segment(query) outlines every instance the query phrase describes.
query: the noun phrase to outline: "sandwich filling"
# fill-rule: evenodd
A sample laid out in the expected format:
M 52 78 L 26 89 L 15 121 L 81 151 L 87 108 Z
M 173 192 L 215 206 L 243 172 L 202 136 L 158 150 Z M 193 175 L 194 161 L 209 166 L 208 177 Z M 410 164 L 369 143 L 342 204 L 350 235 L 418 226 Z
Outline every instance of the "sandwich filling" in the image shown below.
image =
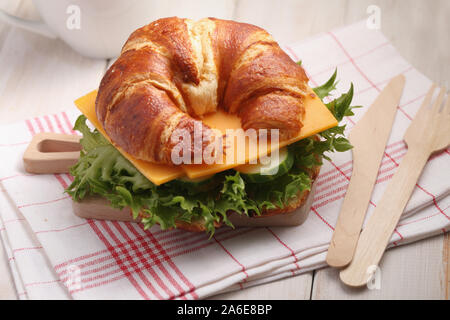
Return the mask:
M 158 223 L 162 229 L 174 228 L 178 225 L 201 225 L 200 230 L 204 230 L 213 235 L 216 227 L 223 224 L 233 227 L 227 216 L 232 212 L 253 216 L 259 216 L 276 212 L 286 212 L 295 210 L 303 201 L 295 201 L 303 192 L 311 189 L 311 185 L 323 159 L 329 159 L 326 152 L 343 152 L 351 149 L 351 145 L 344 135 L 345 125 L 337 126 L 289 145 L 286 150 L 289 165 L 283 162 L 282 172 L 278 170 L 272 178 L 259 179 L 251 170 L 252 177 L 238 168 L 230 169 L 202 179 L 189 179 L 181 178 L 156 186 L 140 172 L 97 130 L 91 130 L 86 123 L 86 117 L 81 115 L 76 122 L 74 129 L 79 131 L 84 135 L 80 142 L 83 148 L 78 163 L 69 171 L 75 179 L 66 191 L 76 202 L 91 196 L 98 196 L 108 199 L 112 207 L 117 208 L 130 207 L 135 219 L 140 218 L 146 229 Z M 353 95 L 353 84 L 348 92 L 326 104 L 339 123 L 346 116 L 353 115 L 351 103 Z M 322 100 L 334 90 L 336 83 L 336 73 L 323 85 L 314 89 L 315 94 Z

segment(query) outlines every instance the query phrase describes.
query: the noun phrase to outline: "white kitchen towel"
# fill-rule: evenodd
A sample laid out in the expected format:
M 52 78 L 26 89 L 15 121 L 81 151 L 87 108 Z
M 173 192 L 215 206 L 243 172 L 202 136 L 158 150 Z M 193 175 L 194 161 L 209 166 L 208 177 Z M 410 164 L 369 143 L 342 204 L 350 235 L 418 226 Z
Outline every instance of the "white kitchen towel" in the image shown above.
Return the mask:
M 324 266 L 325 255 L 352 171 L 351 152 L 331 155 L 332 162 L 324 164 L 317 182 L 317 189 L 309 217 L 302 226 L 285 228 L 263 228 L 219 229 L 211 240 L 206 234 L 191 233 L 180 230 L 162 231 L 157 227 L 144 231 L 140 225 L 133 223 L 85 220 L 73 215 L 70 198 L 62 192 L 72 180 L 68 174 L 42 175 L 30 175 L 23 170 L 22 155 L 32 136 L 38 132 L 47 131 L 69 133 L 78 112 L 70 105 L 65 113 L 40 117 L 0 128 L 0 179 L 6 192 L 1 201 L 0 213 L 3 221 L 2 238 L 7 238 L 9 257 L 16 265 L 16 282 L 21 284 L 22 295 L 29 298 L 122 299 L 193 299 L 206 297 L 221 291 L 234 290 L 294 275 Z M 354 104 L 365 106 L 355 110 L 355 116 L 345 118 L 348 130 L 358 121 L 388 81 L 397 74 L 403 73 L 407 80 L 367 215 L 370 215 L 406 151 L 402 138 L 432 82 L 405 61 L 379 31 L 366 29 L 365 21 L 319 35 L 283 48 L 296 60 L 302 60 L 312 86 L 323 84 L 337 67 L 340 81 L 335 95 L 347 91 L 352 81 L 355 87 Z M 450 226 L 448 209 L 450 205 L 450 151 L 446 150 L 430 159 L 406 209 L 407 217 L 400 222 L 391 238 L 391 246 L 400 245 L 448 231 Z

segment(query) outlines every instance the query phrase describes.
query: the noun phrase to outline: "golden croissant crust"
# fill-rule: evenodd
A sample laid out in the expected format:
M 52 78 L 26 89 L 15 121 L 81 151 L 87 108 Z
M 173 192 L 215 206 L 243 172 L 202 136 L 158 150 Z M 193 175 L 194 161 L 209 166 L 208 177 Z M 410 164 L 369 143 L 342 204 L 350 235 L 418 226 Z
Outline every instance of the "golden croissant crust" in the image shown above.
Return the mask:
M 171 152 L 176 142 L 171 136 L 176 129 L 185 129 L 193 135 L 195 126 L 203 129 L 203 148 L 216 139 L 214 131 L 201 121 L 203 115 L 222 109 L 229 113 L 236 113 L 240 118 L 243 129 L 280 129 L 280 139 L 287 139 L 296 135 L 301 130 L 304 111 L 303 103 L 308 79 L 303 69 L 293 61 L 289 57 L 265 30 L 249 24 L 211 18 L 207 18 L 197 21 L 172 17 L 155 21 L 133 32 L 123 47 L 120 57 L 107 71 L 101 82 L 96 102 L 97 116 L 104 129 L 113 142 L 137 158 L 157 163 L 172 164 Z M 192 152 L 196 151 L 192 144 Z

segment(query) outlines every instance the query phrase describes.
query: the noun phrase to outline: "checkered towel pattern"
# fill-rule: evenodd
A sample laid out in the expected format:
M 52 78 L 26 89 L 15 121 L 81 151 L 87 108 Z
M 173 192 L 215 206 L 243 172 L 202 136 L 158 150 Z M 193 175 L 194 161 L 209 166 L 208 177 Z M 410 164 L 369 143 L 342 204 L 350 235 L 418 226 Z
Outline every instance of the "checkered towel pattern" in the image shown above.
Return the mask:
M 139 224 L 120 222 L 85 220 L 72 214 L 71 199 L 63 192 L 73 178 L 68 174 L 34 175 L 25 172 L 22 163 L 22 155 L 33 135 L 44 131 L 70 133 L 76 114 L 74 106 L 67 106 L 71 112 L 34 118 L 21 123 L 0 127 L 0 147 L 1 153 L 0 180 L 3 188 L 0 194 L 0 232 L 11 267 L 19 297 L 23 299 L 53 298 L 58 299 L 198 299 L 224 291 L 236 290 L 313 270 L 324 266 L 326 252 L 352 171 L 351 152 L 332 155 L 332 162 L 326 162 L 317 181 L 317 189 L 309 217 L 302 226 L 287 228 L 261 228 L 219 229 L 210 240 L 207 235 L 186 232 L 181 230 L 161 231 L 157 226 L 145 232 Z M 352 81 L 356 87 L 354 104 L 366 107 L 356 110 L 356 115 L 345 119 L 348 131 L 356 123 L 390 79 L 401 72 L 407 80 L 405 89 L 381 166 L 368 212 L 369 216 L 407 150 L 402 138 L 430 86 L 431 82 L 403 59 L 379 31 L 367 29 L 364 21 L 284 47 L 294 60 L 301 60 L 309 75 L 312 86 L 323 83 L 337 66 L 339 82 L 337 94 L 347 91 Z M 446 150 L 430 159 L 406 209 L 405 214 L 392 236 L 391 246 L 401 245 L 448 231 L 450 227 L 449 216 L 450 196 L 450 151 Z

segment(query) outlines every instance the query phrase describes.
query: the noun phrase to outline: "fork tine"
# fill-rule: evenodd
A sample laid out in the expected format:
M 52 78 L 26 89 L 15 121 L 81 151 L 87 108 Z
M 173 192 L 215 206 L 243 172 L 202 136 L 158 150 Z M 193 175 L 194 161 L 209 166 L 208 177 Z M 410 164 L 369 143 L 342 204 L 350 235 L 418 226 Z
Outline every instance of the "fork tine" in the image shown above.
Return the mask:
M 433 95 L 434 92 L 437 86 L 435 83 L 433 83 L 426 96 L 417 114 L 423 113 L 426 109 L 428 109 L 432 99 Z
M 435 114 L 439 113 L 440 108 L 442 104 L 443 99 L 446 92 L 446 90 L 445 88 L 441 88 L 440 92 L 438 97 L 433 105 L 432 109 L 432 113 Z

